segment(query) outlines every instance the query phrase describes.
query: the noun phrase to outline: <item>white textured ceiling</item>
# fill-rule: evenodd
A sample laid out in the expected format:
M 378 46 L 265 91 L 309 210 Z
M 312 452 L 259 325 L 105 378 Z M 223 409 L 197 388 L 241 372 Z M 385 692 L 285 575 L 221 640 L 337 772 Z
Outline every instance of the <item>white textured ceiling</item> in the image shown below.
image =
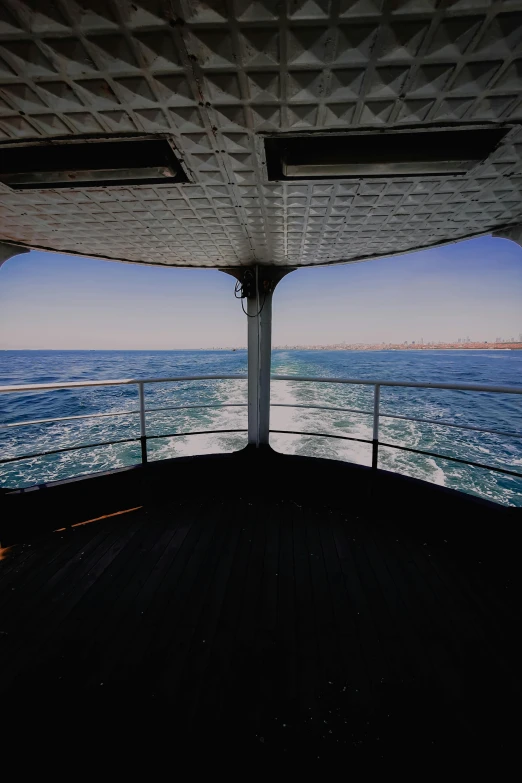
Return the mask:
M 401 252 L 484 233 L 522 220 L 522 92 L 522 1 L 506 0 L 254 0 L 0 0 L 0 145 L 81 134 L 141 132 L 168 135 L 177 149 L 192 182 L 179 185 L 14 191 L 0 184 L 0 239 L 42 248 L 126 260 L 167 265 L 228 267 L 261 262 L 295 266 L 350 261 Z M 268 183 L 263 158 L 262 134 L 462 125 L 471 123 L 514 125 L 499 150 L 467 175 Z

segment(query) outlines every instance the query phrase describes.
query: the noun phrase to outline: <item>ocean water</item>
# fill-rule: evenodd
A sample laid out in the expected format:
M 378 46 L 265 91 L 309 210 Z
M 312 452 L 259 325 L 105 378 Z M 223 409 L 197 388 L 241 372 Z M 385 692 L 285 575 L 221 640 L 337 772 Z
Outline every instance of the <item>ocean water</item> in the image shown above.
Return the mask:
M 307 351 L 281 350 L 273 353 L 273 373 L 317 376 L 522 386 L 522 351 L 408 351 L 386 352 Z M 0 351 L 0 385 L 108 379 L 247 373 L 246 351 Z M 381 389 L 381 412 L 460 423 L 522 434 L 522 396 L 419 389 L 391 389 Z M 522 440 L 435 425 L 381 418 L 380 440 L 522 472 Z M 139 407 L 136 386 L 92 388 L 0 395 L 0 424 L 54 417 L 135 410 Z M 380 467 L 478 495 L 508 505 L 522 506 L 522 479 L 439 459 L 381 447 L 379 454 Z M 1 458 L 84 444 L 139 436 L 138 414 L 0 429 Z M 69 452 L 0 465 L 0 487 L 21 487 L 137 463 L 141 460 L 139 442 Z M 274 406 L 271 415 L 271 428 L 326 433 L 372 439 L 372 416 L 360 414 Z M 246 402 L 246 380 L 229 380 L 146 385 L 146 407 Z M 286 406 L 312 404 L 372 410 L 373 389 L 369 387 L 273 381 L 271 402 Z M 148 435 L 216 429 L 247 429 L 247 415 L 244 406 L 156 412 L 147 414 Z M 277 451 L 351 461 L 367 465 L 371 464 L 371 445 L 357 442 L 299 435 L 271 434 L 271 444 Z M 192 454 L 227 452 L 242 448 L 246 443 L 246 432 L 162 438 L 148 442 L 149 460 Z

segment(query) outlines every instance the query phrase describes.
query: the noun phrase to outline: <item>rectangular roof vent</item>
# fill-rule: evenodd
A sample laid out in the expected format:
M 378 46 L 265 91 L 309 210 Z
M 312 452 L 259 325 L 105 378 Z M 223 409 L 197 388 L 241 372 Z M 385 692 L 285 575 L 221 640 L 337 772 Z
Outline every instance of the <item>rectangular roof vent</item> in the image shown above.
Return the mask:
M 0 148 L 0 181 L 14 189 L 55 188 L 131 185 L 186 182 L 187 178 L 167 139 L 121 139 L 92 139 L 69 143 L 53 143 L 11 146 Z
M 420 176 L 442 174 L 463 174 L 488 157 L 508 131 L 502 128 L 469 128 L 456 130 L 439 130 L 416 132 L 384 132 L 380 133 L 310 136 L 289 136 L 267 137 L 265 141 L 266 160 L 269 180 L 281 180 L 403 176 Z

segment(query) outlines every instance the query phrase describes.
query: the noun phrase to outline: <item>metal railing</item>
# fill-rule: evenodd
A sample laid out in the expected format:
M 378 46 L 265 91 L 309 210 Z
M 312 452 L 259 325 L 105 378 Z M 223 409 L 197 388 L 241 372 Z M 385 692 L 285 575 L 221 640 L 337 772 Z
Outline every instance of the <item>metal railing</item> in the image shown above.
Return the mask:
M 148 462 L 147 441 L 153 439 L 194 435 L 246 432 L 245 428 L 239 429 L 211 430 L 183 433 L 170 433 L 158 435 L 147 435 L 146 414 L 152 412 L 188 409 L 232 407 L 242 407 L 247 405 L 242 403 L 204 404 L 172 406 L 145 408 L 145 384 L 213 380 L 247 380 L 247 375 L 214 375 L 184 376 L 147 379 L 128 379 L 91 381 L 0 386 L 0 393 L 16 393 L 113 386 L 137 386 L 139 407 L 131 410 L 86 414 L 75 416 L 57 417 L 4 424 L 0 424 L 1 429 L 55 422 L 63 422 L 73 420 L 139 414 L 140 428 L 140 438 L 128 438 L 85 444 L 12 457 L 0 459 L 0 464 L 8 463 L 68 452 L 80 449 L 86 449 L 135 442 L 139 441 L 141 445 L 141 460 L 143 465 Z
M 315 383 L 344 384 L 374 386 L 373 411 L 358 409 L 311 405 L 297 405 L 289 404 L 288 407 L 298 407 L 349 412 L 373 416 L 372 439 L 356 438 L 339 434 L 280 430 L 270 430 L 274 432 L 332 438 L 367 443 L 372 445 L 372 469 L 377 470 L 379 446 L 396 449 L 422 455 L 446 460 L 521 478 L 522 473 L 495 466 L 475 462 L 447 455 L 379 441 L 379 426 L 381 418 L 398 419 L 474 431 L 512 438 L 522 439 L 522 433 L 491 429 L 440 420 L 380 413 L 380 392 L 382 387 L 415 388 L 522 395 L 522 387 L 467 384 L 423 383 L 406 381 L 374 380 L 283 375 L 274 375 L 273 380 Z
M 286 375 L 273 375 L 272 380 L 310 383 L 360 385 L 373 387 L 373 410 L 342 407 L 293 403 L 272 403 L 272 407 L 286 407 L 361 414 L 373 417 L 372 438 L 368 439 L 333 433 L 311 432 L 271 429 L 271 433 L 287 434 L 355 441 L 372 445 L 372 468 L 377 470 L 379 447 L 390 448 L 464 464 L 516 477 L 522 478 L 521 472 L 470 461 L 452 456 L 385 442 L 379 441 L 379 426 L 381 418 L 402 420 L 489 434 L 510 438 L 522 439 L 522 432 L 483 428 L 439 419 L 430 419 L 380 412 L 380 392 L 382 387 L 430 389 L 499 394 L 522 395 L 522 387 L 467 384 L 423 383 L 406 381 L 374 380 Z M 140 429 L 139 437 L 84 444 L 0 459 L 2 464 L 78 450 L 140 441 L 142 464 L 148 461 L 147 442 L 153 439 L 179 437 L 194 435 L 236 433 L 245 432 L 247 428 L 205 430 L 185 432 L 174 432 L 148 435 L 146 414 L 165 411 L 235 407 L 247 407 L 247 403 L 208 403 L 147 408 L 145 404 L 145 384 L 154 384 L 212 380 L 247 380 L 247 375 L 232 374 L 228 375 L 199 375 L 144 379 L 128 379 L 0 386 L 0 393 L 19 393 L 108 386 L 137 386 L 139 407 L 135 409 L 39 419 L 0 424 L 0 430 L 40 424 L 132 415 L 139 415 Z

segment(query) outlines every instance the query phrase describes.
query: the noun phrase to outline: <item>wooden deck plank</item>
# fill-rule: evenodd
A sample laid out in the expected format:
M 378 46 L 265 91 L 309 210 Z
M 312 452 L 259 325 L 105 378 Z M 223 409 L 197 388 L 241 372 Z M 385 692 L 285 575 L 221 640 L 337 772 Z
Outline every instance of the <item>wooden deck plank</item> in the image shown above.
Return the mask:
M 191 559 L 176 592 L 175 599 L 171 603 L 160 630 L 159 647 L 162 657 L 162 672 L 157 685 L 169 701 L 178 700 L 178 690 L 187 678 L 184 668 L 187 663 L 192 641 L 200 623 L 200 619 L 209 600 L 214 574 L 223 552 L 227 546 L 231 530 L 229 517 L 231 509 L 230 504 L 224 502 L 214 505 L 211 512 L 214 518 L 214 530 L 210 544 L 202 548 L 197 556 Z M 206 635 L 198 639 L 198 644 L 206 646 Z M 203 634 L 207 631 L 206 626 L 199 629 Z
M 153 514 L 144 524 L 123 550 L 118 553 L 111 564 L 79 602 L 72 617 L 66 619 L 59 631 L 72 652 L 68 674 L 72 682 L 82 678 L 81 669 L 90 661 L 105 661 L 106 650 L 115 644 L 128 619 L 128 611 L 156 563 L 168 547 L 178 528 L 173 524 L 165 526 L 162 519 Z M 95 677 L 103 682 L 101 673 Z
M 324 562 L 324 557 L 321 540 L 319 533 L 319 525 L 328 524 L 331 511 L 327 509 L 319 511 L 313 511 L 309 509 L 303 509 L 303 516 L 306 546 L 308 550 L 308 555 L 312 589 L 312 596 L 315 632 L 318 643 L 318 649 L 322 670 L 321 682 L 317 683 L 321 692 L 321 699 L 332 685 L 338 686 L 341 682 L 343 669 L 340 663 L 340 656 L 339 643 Z
M 406 659 L 402 645 L 397 636 L 397 629 L 385 600 L 380 586 L 364 550 L 364 540 L 358 520 L 350 517 L 351 541 L 347 541 L 344 526 L 340 529 L 334 518 L 334 533 L 338 550 L 340 555 L 347 588 L 354 601 L 359 608 L 360 616 L 366 618 L 365 631 L 372 642 L 372 636 L 376 642 L 376 650 L 385 650 L 385 655 L 388 673 L 388 681 L 397 687 L 399 683 L 410 680 L 411 675 L 403 664 Z M 375 637 L 373 637 L 372 628 L 375 628 Z
M 391 542 L 385 540 L 379 528 L 373 525 L 365 547 L 375 567 L 388 572 L 392 582 L 387 582 L 387 594 L 395 594 L 398 605 L 397 609 L 400 627 L 416 662 L 416 668 L 420 676 L 435 688 L 440 687 L 444 689 L 448 705 L 452 699 L 458 702 L 461 697 L 461 681 L 447 646 L 447 637 L 440 629 L 440 612 L 428 613 L 429 602 L 426 598 L 429 594 L 429 589 L 422 578 L 417 579 L 414 588 L 405 576 L 404 563 L 397 559 Z
M 9 546 L 1 550 L 0 567 L 0 590 L 3 590 L 7 582 L 10 577 L 17 579 L 16 575 L 29 566 L 33 569 L 35 562 L 42 559 L 47 556 L 50 551 L 58 549 L 60 542 L 64 538 L 63 533 L 66 531 L 60 531 L 60 533 L 51 533 L 34 540 Z
M 288 511 L 288 503 L 282 503 L 277 506 L 276 512 L 279 519 L 279 556 L 277 568 L 278 580 L 278 596 L 276 626 L 276 643 L 279 660 L 279 677 L 277 683 L 279 702 L 277 712 L 282 718 L 284 708 L 287 712 L 290 722 L 298 712 L 299 701 L 297 666 L 297 644 L 296 611 L 297 600 L 294 561 L 292 518 Z
M 46 664 L 48 668 L 62 666 L 61 659 L 57 659 L 54 646 L 46 647 L 47 643 L 61 623 L 110 564 L 116 555 L 136 533 L 143 524 L 143 518 L 136 516 L 132 524 L 125 528 L 105 529 L 106 536 L 100 532 L 91 539 L 98 544 L 89 549 L 86 545 L 82 552 L 51 575 L 44 589 L 39 591 L 37 600 L 31 606 L 29 611 L 21 614 L 20 621 L 15 623 L 8 637 L 10 649 L 3 651 L 0 659 L 4 678 L 4 682 L 18 675 L 31 659 L 34 664 L 34 672 L 30 675 L 33 679 L 37 678 L 49 655 L 51 663 Z M 4 665 L 4 656 L 11 656 L 12 669 Z M 29 676 L 26 668 L 24 676 Z
M 408 661 L 408 667 L 414 678 L 434 684 L 437 676 L 436 671 L 430 657 L 426 655 L 426 649 L 422 642 L 416 623 L 425 621 L 409 612 L 410 602 L 409 597 L 405 594 L 400 576 L 391 558 L 384 557 L 375 542 L 373 528 L 358 523 L 359 536 L 369 565 L 375 575 L 384 603 L 384 610 L 393 625 L 393 635 L 398 643 L 404 661 Z
M 272 714 L 274 719 L 282 720 L 282 716 L 277 714 L 278 710 L 280 679 L 281 670 L 276 637 L 278 597 L 279 589 L 279 523 L 276 502 L 263 500 L 258 504 L 259 516 L 258 524 L 264 526 L 265 536 L 265 543 L 258 615 L 258 623 L 257 646 L 260 656 L 258 678 L 257 676 L 260 698 L 262 697 L 267 712 Z
M 134 605 L 134 612 L 126 634 L 121 633 L 114 640 L 112 655 L 104 656 L 103 667 L 103 681 L 114 682 L 114 687 L 118 687 L 128 679 L 135 677 L 135 672 L 139 669 L 143 672 L 139 686 L 143 691 L 153 692 L 157 670 L 154 660 L 158 634 L 173 597 L 196 548 L 206 548 L 212 539 L 212 525 L 202 525 L 201 517 L 208 522 L 206 515 L 208 507 L 198 502 L 185 507 L 180 513 L 182 534 L 170 557 L 162 559 L 162 568 L 151 574 L 151 581 L 146 583 L 147 589 L 141 590 Z M 147 669 L 146 662 L 153 658 L 152 669 Z M 168 513 L 174 513 L 174 509 L 170 508 Z
M 139 646 L 138 642 L 147 638 L 139 622 L 169 570 L 185 540 L 190 527 L 185 516 L 175 521 L 171 513 L 159 515 L 165 529 L 161 533 L 161 526 L 151 525 L 148 530 L 153 545 L 148 557 L 139 564 L 127 583 L 111 605 L 91 644 L 103 649 L 99 657 L 99 671 L 92 673 L 91 682 L 110 682 L 112 673 L 121 667 L 125 655 L 131 650 L 136 651 Z M 138 633 L 138 627 L 143 633 Z
M 233 565 L 241 537 L 242 529 L 242 520 L 238 518 L 236 506 L 229 504 L 225 509 L 227 520 L 221 542 L 217 541 L 211 560 L 206 563 L 206 590 L 199 591 L 203 600 L 199 602 L 199 612 L 192 610 L 193 625 L 185 628 L 185 633 L 177 636 L 170 652 L 166 675 L 170 695 L 174 694 L 181 713 L 186 716 L 186 728 L 189 732 L 195 722 L 207 670 L 211 659 L 215 652 L 215 641 L 221 613 L 225 599 Z M 215 716 L 216 704 L 209 703 L 210 715 Z
M 196 658 L 196 668 L 201 657 L 205 657 L 208 642 L 207 635 L 212 633 L 209 623 L 215 611 L 213 592 L 216 588 L 216 570 L 219 578 L 224 578 L 229 569 L 234 550 L 234 544 L 230 541 L 238 535 L 238 531 L 231 521 L 230 516 L 232 511 L 230 503 L 221 503 L 212 511 L 216 518 L 216 523 L 211 545 L 202 554 L 201 558 L 191 563 L 193 570 L 188 572 L 186 581 L 182 584 L 183 598 L 175 608 L 170 611 L 163 630 L 163 638 L 165 646 L 165 663 L 161 683 L 162 688 L 169 698 L 179 698 L 177 691 L 185 685 L 191 687 L 185 667 L 189 670 L 192 664 L 190 658 L 191 652 Z
M 63 564 L 68 565 L 74 556 L 85 548 L 89 549 L 94 546 L 93 537 L 96 532 L 101 537 L 108 535 L 108 531 L 104 525 L 93 523 L 93 527 L 84 526 L 50 534 L 43 541 L 42 552 L 30 563 L 30 567 L 20 572 L 22 578 L 17 578 L 17 589 L 25 591 L 28 596 L 36 595 L 42 587 L 48 583 L 50 568 L 54 574 L 60 569 Z M 9 602 L 9 592 L 2 587 L 0 594 L 0 610 L 3 610 L 6 601 Z M 32 545 L 36 550 L 40 549 L 35 541 Z
M 474 599 L 466 601 L 467 586 L 461 588 L 457 581 L 452 580 L 443 565 L 444 558 L 442 553 L 436 550 L 432 553 L 428 547 L 413 546 L 406 535 L 397 540 L 397 556 L 412 573 L 412 583 L 417 584 L 420 575 L 431 589 L 433 611 L 445 625 L 447 643 L 454 651 L 456 662 L 468 683 L 484 680 L 483 673 L 488 670 L 488 666 L 494 660 L 497 680 L 501 677 L 509 677 L 510 666 L 504 651 L 512 647 L 514 641 L 513 630 L 517 623 L 499 623 L 498 618 L 492 623 L 488 614 L 481 618 Z
M 252 537 L 248 568 L 243 588 L 243 597 L 236 640 L 238 654 L 242 656 L 243 660 L 240 665 L 241 677 L 246 681 L 249 672 L 259 672 L 262 665 L 262 650 L 260 629 L 257 621 L 260 605 L 264 565 L 265 543 L 266 534 L 263 514 L 257 505 L 248 502 L 247 513 L 251 520 Z M 263 695 L 260 691 L 259 678 L 251 675 L 250 683 L 251 691 L 251 700 L 247 708 L 248 718 L 253 725 L 257 725 L 262 719 L 262 703 Z
M 479 568 L 480 574 L 474 574 L 469 562 L 462 562 L 454 551 L 452 546 L 448 546 L 447 550 L 441 557 L 433 560 L 433 566 L 454 593 L 462 595 L 465 602 L 477 612 L 482 620 L 500 626 L 504 626 L 506 622 L 515 622 L 518 615 L 518 605 L 512 606 L 513 593 L 507 584 L 507 574 L 497 575 L 497 585 L 490 585 L 490 578 L 486 569 Z
M 6 598 L 8 605 L 2 609 L 2 617 L 5 628 L 14 630 L 22 628 L 26 619 L 30 624 L 30 617 L 38 616 L 42 605 L 46 605 L 46 599 L 58 590 L 63 583 L 65 591 L 72 586 L 79 570 L 85 562 L 90 562 L 90 558 L 107 540 L 117 540 L 121 530 L 117 526 L 112 530 L 103 525 L 85 534 L 73 538 L 53 556 L 49 557 L 49 562 L 41 564 L 35 568 L 34 574 L 27 572 L 21 582 L 16 588 L 17 596 L 17 602 L 10 601 L 8 592 Z
M 195 605 L 203 599 L 203 582 L 206 577 L 205 564 L 214 554 L 216 547 L 216 537 L 224 534 L 218 528 L 224 511 L 221 503 L 209 502 L 195 515 L 191 526 L 197 536 L 191 550 L 188 546 L 185 552 L 187 556 L 180 564 L 180 568 L 171 575 L 175 580 L 174 585 L 169 581 L 163 584 L 159 596 L 165 600 L 158 602 L 158 592 L 153 606 L 149 605 L 151 616 L 146 608 L 143 616 L 153 620 L 147 639 L 147 644 L 144 648 L 138 639 L 134 647 L 142 650 L 141 659 L 134 654 L 132 668 L 125 674 L 129 677 L 138 665 L 146 674 L 139 686 L 151 693 L 161 692 L 168 696 L 170 692 L 168 671 L 172 656 L 172 647 L 176 639 L 181 640 L 186 639 L 187 629 L 193 629 Z M 139 636 L 144 635 L 141 629 Z M 121 679 L 121 671 L 117 676 Z
M 144 714 L 157 731 L 174 732 L 176 739 L 210 737 L 248 750 L 252 758 L 276 758 L 278 752 L 344 758 L 347 751 L 392 757 L 407 736 L 408 744 L 435 758 L 442 742 L 470 740 L 487 730 L 498 746 L 510 730 L 501 708 L 516 691 L 518 660 L 515 650 L 515 624 L 503 625 L 503 615 L 512 616 L 509 602 L 500 618 L 491 615 L 503 592 L 492 578 L 485 589 L 486 609 L 480 607 L 481 587 L 474 573 L 457 573 L 453 557 L 445 558 L 444 547 L 427 547 L 400 528 L 400 521 L 370 521 L 342 512 L 289 502 L 204 499 L 184 505 L 173 503 L 85 526 L 63 537 L 41 540 L 41 551 L 24 556 L 25 568 L 10 570 L 0 594 L 9 633 L 0 639 L 0 693 L 6 706 L 70 698 L 67 709 L 74 710 L 77 702 L 135 717 L 142 726 Z M 498 727 L 487 724 L 493 714 Z
M 436 552 L 434 557 L 423 547 L 424 552 L 420 552 L 418 547 L 410 549 L 399 539 L 395 539 L 396 556 L 408 574 L 412 592 L 416 590 L 420 581 L 424 581 L 430 592 L 429 606 L 426 610 L 432 621 L 437 627 L 452 660 L 452 666 L 459 674 L 464 697 L 468 708 L 470 703 L 477 698 L 477 682 L 481 682 L 480 701 L 485 702 L 486 692 L 487 671 L 494 671 L 494 690 L 498 689 L 501 682 L 507 683 L 509 679 L 509 668 L 502 649 L 511 642 L 507 637 L 502 645 L 502 637 L 498 632 L 488 633 L 485 626 L 478 622 L 470 607 L 463 602 L 457 589 L 450 592 L 439 577 L 436 568 L 432 566 L 431 559 L 436 564 L 439 558 Z
M 230 574 L 212 645 L 212 654 L 200 682 L 200 688 L 194 707 L 194 730 L 203 733 L 211 732 L 216 722 L 220 722 L 225 714 L 230 711 L 240 714 L 242 709 L 241 694 L 248 679 L 244 677 L 248 667 L 243 641 L 239 635 L 240 620 L 245 601 L 245 585 L 250 566 L 250 558 L 255 522 L 252 512 L 246 501 L 238 499 L 236 515 L 240 521 L 240 534 L 235 556 L 230 569 Z
M 370 698 L 371 680 L 377 676 L 372 670 L 370 660 L 367 661 L 361 642 L 361 633 L 357 623 L 358 615 L 344 588 L 344 580 L 335 543 L 332 534 L 332 520 L 328 520 L 328 524 L 321 524 L 320 519 L 317 526 L 325 567 L 325 572 L 329 587 L 329 592 L 343 663 L 344 682 L 339 683 L 340 693 L 345 693 L 344 686 L 349 687 L 353 691 L 361 692 L 363 700 Z M 382 676 L 381 670 L 378 676 Z
M 337 513 L 332 520 L 332 526 L 328 532 L 332 536 L 338 558 L 343 587 L 347 594 L 349 603 L 353 608 L 354 615 L 357 619 L 356 624 L 356 631 L 370 675 L 372 683 L 379 683 L 390 679 L 390 665 L 383 651 L 382 641 L 379 637 L 379 631 L 372 614 L 372 610 L 358 572 L 352 551 L 355 547 L 354 529 L 342 513 Z
M 306 541 L 306 531 L 302 507 L 291 503 L 289 511 L 293 520 L 294 564 L 294 570 L 296 590 L 296 609 L 297 665 L 298 687 L 301 711 L 305 712 L 314 710 L 317 695 L 316 674 L 319 662 L 318 640 L 315 627 L 311 571 L 310 566 L 309 548 Z

